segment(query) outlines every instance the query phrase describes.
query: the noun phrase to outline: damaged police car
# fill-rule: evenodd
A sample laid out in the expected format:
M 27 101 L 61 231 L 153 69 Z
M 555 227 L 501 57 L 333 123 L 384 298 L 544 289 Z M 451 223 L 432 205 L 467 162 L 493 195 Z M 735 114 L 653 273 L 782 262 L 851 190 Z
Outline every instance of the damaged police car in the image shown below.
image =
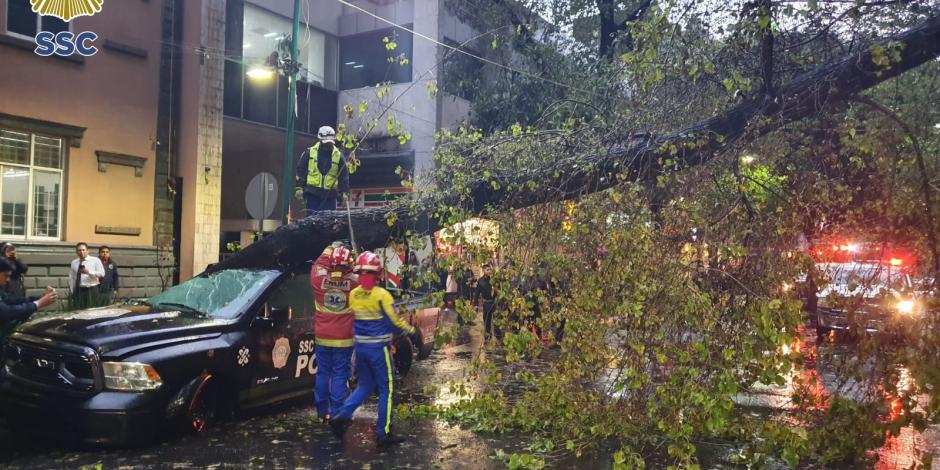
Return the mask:
M 14 429 L 89 443 L 119 445 L 148 441 L 167 429 L 200 432 L 217 416 L 300 397 L 312 397 L 316 368 L 313 328 L 314 305 L 308 264 L 294 271 L 231 269 L 201 275 L 143 302 L 45 316 L 19 326 L 7 345 L 0 383 L 0 409 Z M 403 370 L 410 366 L 412 353 L 427 356 L 442 309 L 432 305 L 440 295 L 414 294 L 397 303 L 402 318 L 417 327 L 419 344 L 413 346 L 408 337 L 396 338 L 397 362 Z

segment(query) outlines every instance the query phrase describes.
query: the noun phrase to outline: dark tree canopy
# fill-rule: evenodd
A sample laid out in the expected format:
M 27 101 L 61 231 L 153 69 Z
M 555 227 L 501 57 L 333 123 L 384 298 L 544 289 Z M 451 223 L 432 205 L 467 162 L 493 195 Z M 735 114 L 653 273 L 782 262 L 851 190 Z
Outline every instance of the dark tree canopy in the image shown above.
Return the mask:
M 850 97 L 940 56 L 940 17 L 934 17 L 917 27 L 796 77 L 779 87 L 776 96 L 760 96 L 746 100 L 718 115 L 675 132 L 664 134 L 643 133 L 638 130 L 616 129 L 612 131 L 608 147 L 602 154 L 587 148 L 557 161 L 556 167 L 483 175 L 469 175 L 472 198 L 460 202 L 452 192 L 416 193 L 413 198 L 386 208 L 352 210 L 353 225 L 359 244 L 366 248 L 383 247 L 393 235 L 407 230 L 428 233 L 441 227 L 438 210 L 452 206 L 464 207 L 474 213 L 481 213 L 489 208 L 510 209 L 563 200 L 608 188 L 625 179 L 650 180 L 664 170 L 667 157 L 674 168 L 686 168 L 703 164 L 739 138 L 754 139 L 797 120 L 844 106 Z M 293 264 L 314 258 L 333 240 L 349 238 L 346 211 L 319 213 L 281 229 L 213 267 L 209 271 L 242 267 L 267 267 Z M 898 49 L 898 59 L 886 64 L 876 63 L 875 53 L 881 44 Z

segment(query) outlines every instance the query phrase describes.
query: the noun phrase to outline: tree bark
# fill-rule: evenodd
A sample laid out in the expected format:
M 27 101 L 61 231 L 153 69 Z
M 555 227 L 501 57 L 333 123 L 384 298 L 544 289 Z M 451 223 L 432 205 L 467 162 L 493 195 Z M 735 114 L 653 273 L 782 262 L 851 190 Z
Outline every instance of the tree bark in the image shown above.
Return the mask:
M 636 180 L 653 181 L 662 170 L 663 148 L 674 145 L 680 150 L 668 157 L 687 167 L 704 164 L 735 140 L 744 136 L 753 140 L 786 124 L 844 104 L 852 96 L 940 56 L 940 15 L 916 27 L 883 42 L 903 45 L 900 60 L 885 67 L 875 66 L 870 48 L 802 75 L 779 87 L 775 98 L 762 95 L 731 108 L 719 115 L 674 133 L 665 135 L 642 135 L 627 133 L 609 152 L 580 154 L 569 162 L 570 173 L 556 177 L 553 171 L 495 175 L 503 190 L 493 191 L 490 180 L 478 179 L 472 186 L 472 213 L 483 214 L 489 206 L 506 210 L 568 199 L 614 186 L 620 180 L 613 176 L 627 174 Z M 338 239 L 348 239 L 348 225 L 345 210 L 319 213 L 278 230 L 228 259 L 210 267 L 207 272 L 231 268 L 271 268 L 296 265 L 316 258 L 324 247 Z M 433 213 L 459 203 L 452 192 L 440 191 L 433 193 L 417 193 L 410 199 L 386 208 L 352 210 L 352 222 L 359 245 L 368 249 L 386 245 L 391 237 L 409 230 L 417 234 L 433 232 L 441 226 Z M 528 180 L 538 182 L 537 188 L 532 190 L 521 184 Z M 701 144 L 693 147 L 682 145 L 697 141 Z M 517 190 L 506 191 L 511 182 Z
M 598 52 L 599 56 L 611 60 L 613 59 L 615 50 L 614 45 L 617 33 L 628 30 L 629 24 L 638 20 L 643 16 L 652 3 L 652 0 L 644 0 L 627 16 L 625 20 L 618 23 L 616 20 L 616 0 L 595 0 L 599 11 L 599 30 L 600 38 Z M 627 49 L 632 49 L 632 36 L 628 31 L 626 41 Z
M 761 51 L 763 90 L 765 95 L 774 96 L 775 92 L 773 81 L 773 62 L 774 46 L 773 23 L 773 12 L 771 0 L 762 0 L 759 10 L 758 18 L 766 17 L 769 18 L 768 24 L 762 28 L 762 42 Z

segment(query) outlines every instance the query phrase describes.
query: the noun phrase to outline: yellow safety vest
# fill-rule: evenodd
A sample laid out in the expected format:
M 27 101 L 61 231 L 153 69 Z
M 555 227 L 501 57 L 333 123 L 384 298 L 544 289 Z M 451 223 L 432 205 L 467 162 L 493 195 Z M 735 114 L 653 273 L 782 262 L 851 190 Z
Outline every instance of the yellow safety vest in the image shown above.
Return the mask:
M 338 177 L 342 155 L 339 149 L 334 144 L 332 155 L 332 163 L 329 171 L 325 176 L 320 173 L 318 166 L 318 159 L 317 157 L 320 144 L 319 142 L 311 147 L 308 152 L 309 158 L 306 185 L 326 190 L 331 190 L 336 188 L 338 183 Z

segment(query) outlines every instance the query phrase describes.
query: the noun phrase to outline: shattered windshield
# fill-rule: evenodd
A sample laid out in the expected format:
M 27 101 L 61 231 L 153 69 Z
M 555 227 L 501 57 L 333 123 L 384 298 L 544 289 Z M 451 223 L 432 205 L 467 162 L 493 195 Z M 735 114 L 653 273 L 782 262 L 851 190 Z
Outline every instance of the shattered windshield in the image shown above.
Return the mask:
M 176 309 L 183 307 L 205 314 L 214 318 L 229 319 L 234 318 L 256 298 L 262 290 L 278 277 L 279 271 L 265 271 L 232 269 L 194 278 L 151 298 L 147 303 L 157 308 Z

